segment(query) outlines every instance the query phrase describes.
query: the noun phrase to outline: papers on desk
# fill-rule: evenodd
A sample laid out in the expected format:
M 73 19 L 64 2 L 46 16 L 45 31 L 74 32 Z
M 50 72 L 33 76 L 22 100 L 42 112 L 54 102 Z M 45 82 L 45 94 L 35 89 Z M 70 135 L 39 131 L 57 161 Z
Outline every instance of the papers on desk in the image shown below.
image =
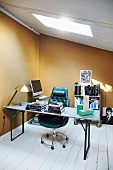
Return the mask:
M 26 110 L 39 111 L 44 111 L 46 109 L 47 105 L 46 104 L 42 104 L 41 102 L 41 104 L 34 102 L 32 103 L 28 103 L 26 106 Z
M 42 95 L 44 96 L 39 96 L 38 100 L 39 99 L 40 100 L 44 100 L 48 98 L 48 96 Z

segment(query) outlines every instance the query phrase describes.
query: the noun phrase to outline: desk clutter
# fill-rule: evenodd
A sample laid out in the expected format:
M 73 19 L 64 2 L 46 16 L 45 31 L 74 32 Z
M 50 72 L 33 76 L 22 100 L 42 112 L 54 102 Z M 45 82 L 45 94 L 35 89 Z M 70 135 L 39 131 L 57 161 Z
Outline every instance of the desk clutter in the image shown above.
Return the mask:
M 51 102 L 48 106 L 48 112 L 53 113 L 61 114 L 65 112 L 65 107 L 63 107 L 63 103 L 62 102 L 58 102 L 53 104 Z
M 45 111 L 46 107 L 47 109 L 47 104 L 45 103 L 40 103 L 34 102 L 32 103 L 28 103 L 26 107 L 26 110 L 39 111 Z
M 47 104 L 49 103 L 39 102 L 40 103 L 35 102 L 31 102 L 33 103 L 28 103 L 26 107 L 26 110 L 37 111 L 44 112 L 48 112 L 58 114 L 64 113 L 65 111 L 65 107 L 64 107 L 62 102 L 58 102 L 53 104 L 51 103 Z
M 85 111 L 84 110 L 80 110 L 79 112 L 79 116 L 92 116 L 94 112 L 94 110 L 90 109 L 89 109 Z
M 94 111 L 93 109 L 89 108 L 89 95 L 88 97 L 87 95 L 83 97 L 83 104 L 78 104 L 77 107 L 77 114 L 80 116 L 88 116 L 93 115 Z
M 54 104 L 40 103 L 38 103 L 34 102 L 36 103 L 31 103 L 27 104 L 26 109 L 27 110 L 35 111 L 46 112 L 50 112 L 51 114 L 55 114 L 53 113 L 57 114 L 61 114 L 65 112 L 66 111 L 64 106 L 63 108 L 63 103 L 59 102 L 55 102 Z M 39 114 L 38 113 L 34 116 L 35 117 L 28 121 L 29 124 L 38 125 L 39 125 L 39 121 L 38 118 Z
M 39 96 L 38 99 L 40 100 L 44 100 L 48 99 L 48 96 L 42 95 L 44 96 Z
M 90 108 L 86 110 L 83 110 L 83 105 L 81 104 L 79 105 L 77 105 L 77 114 L 80 116 L 89 116 L 93 115 L 94 111 L 95 110 L 90 109 Z

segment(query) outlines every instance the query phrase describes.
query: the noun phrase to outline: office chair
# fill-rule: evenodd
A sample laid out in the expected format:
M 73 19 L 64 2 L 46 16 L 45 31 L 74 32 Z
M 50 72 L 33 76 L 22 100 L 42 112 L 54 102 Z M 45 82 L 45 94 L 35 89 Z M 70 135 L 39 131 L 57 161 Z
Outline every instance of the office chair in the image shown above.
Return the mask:
M 54 148 L 54 141 L 57 139 L 59 143 L 63 145 L 62 146 L 64 149 L 66 146 L 67 140 L 68 142 L 68 138 L 65 134 L 58 132 L 55 131 L 57 130 L 55 129 L 60 128 L 64 126 L 68 123 L 69 118 L 68 117 L 58 116 L 53 114 L 51 115 L 43 114 L 39 114 L 38 120 L 39 118 L 39 123 L 40 125 L 45 127 L 47 128 L 51 128 L 53 129 L 53 133 L 51 134 L 47 133 L 43 135 L 42 135 L 41 139 L 41 143 L 48 147 L 51 147 L 52 151 Z M 54 87 L 50 96 L 49 103 L 54 104 L 57 102 L 62 102 L 64 107 L 68 107 L 68 89 L 64 87 Z M 49 144 L 44 141 L 44 139 L 48 138 L 49 140 L 51 136 L 52 140 L 52 144 Z

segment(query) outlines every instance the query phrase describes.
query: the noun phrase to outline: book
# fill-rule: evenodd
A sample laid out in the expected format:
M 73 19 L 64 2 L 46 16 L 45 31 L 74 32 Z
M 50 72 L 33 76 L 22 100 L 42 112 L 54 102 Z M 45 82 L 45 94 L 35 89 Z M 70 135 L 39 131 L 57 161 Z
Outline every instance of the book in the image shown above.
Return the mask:
M 79 116 L 88 116 L 93 115 L 94 111 L 95 110 L 89 109 L 87 110 L 80 110 L 79 112 Z
M 64 105 L 60 105 L 50 104 L 48 106 L 48 111 L 51 112 L 60 114 L 65 111 L 65 107 L 62 106 Z

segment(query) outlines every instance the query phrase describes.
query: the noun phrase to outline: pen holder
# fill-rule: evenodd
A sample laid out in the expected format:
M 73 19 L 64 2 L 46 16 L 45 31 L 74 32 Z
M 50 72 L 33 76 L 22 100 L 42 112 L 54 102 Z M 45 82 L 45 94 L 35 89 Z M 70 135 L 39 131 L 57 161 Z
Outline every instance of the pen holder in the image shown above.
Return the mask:
M 83 104 L 78 104 L 77 107 L 77 114 L 79 114 L 79 111 L 82 110 L 83 110 Z

